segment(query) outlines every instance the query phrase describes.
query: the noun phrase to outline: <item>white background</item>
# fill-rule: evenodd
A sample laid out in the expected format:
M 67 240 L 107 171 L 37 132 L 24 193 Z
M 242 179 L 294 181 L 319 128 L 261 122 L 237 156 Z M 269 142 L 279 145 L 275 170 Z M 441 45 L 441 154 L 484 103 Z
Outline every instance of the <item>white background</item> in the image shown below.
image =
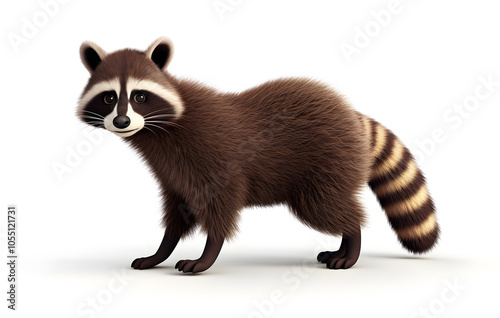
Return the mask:
M 390 0 L 342 1 L 219 1 L 233 6 L 221 16 L 214 7 L 214 1 L 141 1 L 131 5 L 123 1 L 68 1 L 46 16 L 38 1 L 3 1 L 1 7 L 1 161 L 1 255 L 6 256 L 6 213 L 8 204 L 18 205 L 18 312 L 7 311 L 7 266 L 1 265 L 1 310 L 11 317 L 131 317 L 154 316 L 281 317 L 346 316 L 425 317 L 418 312 L 423 308 L 436 317 L 498 316 L 499 256 L 499 148 L 500 87 L 485 88 L 480 79 L 500 82 L 500 9 L 495 1 L 460 1 L 402 0 L 382 27 L 373 14 L 390 7 Z M 75 115 L 76 103 L 89 75 L 79 61 L 78 48 L 83 40 L 93 40 L 109 51 L 127 47 L 143 49 L 162 34 L 173 39 L 176 51 L 169 71 L 178 76 L 195 79 L 226 91 L 239 91 L 270 79 L 287 76 L 306 76 L 325 81 L 347 96 L 355 108 L 390 127 L 418 157 L 436 204 L 443 235 L 438 246 L 426 256 L 412 256 L 400 247 L 373 195 L 368 190 L 362 193 L 370 223 L 364 230 L 361 256 L 355 267 L 346 271 L 330 271 L 315 262 L 316 253 L 327 248 L 336 249 L 341 239 L 320 235 L 302 225 L 282 207 L 243 210 L 238 238 L 224 246 L 216 265 L 201 275 L 182 275 L 172 268 L 179 259 L 199 257 L 206 239 L 200 233 L 180 244 L 169 259 L 156 269 L 136 272 L 128 267 L 134 258 L 154 253 L 162 237 L 160 201 L 156 184 L 137 155 L 116 136 L 101 130 L 93 136 L 98 139 L 76 165 L 59 179 L 53 168 L 54 164 L 68 165 L 67 156 L 91 142 Z M 352 45 L 368 27 L 369 36 L 349 62 L 341 48 L 342 43 Z M 8 39 L 18 34 L 36 17 L 41 27 L 17 46 Z M 465 102 L 476 109 L 462 113 L 460 123 L 454 108 Z M 477 89 L 483 94 L 477 105 Z M 95 298 L 97 310 L 88 304 Z M 449 284 L 458 284 L 460 288 L 451 290 Z M 431 144 L 433 134 L 442 135 Z

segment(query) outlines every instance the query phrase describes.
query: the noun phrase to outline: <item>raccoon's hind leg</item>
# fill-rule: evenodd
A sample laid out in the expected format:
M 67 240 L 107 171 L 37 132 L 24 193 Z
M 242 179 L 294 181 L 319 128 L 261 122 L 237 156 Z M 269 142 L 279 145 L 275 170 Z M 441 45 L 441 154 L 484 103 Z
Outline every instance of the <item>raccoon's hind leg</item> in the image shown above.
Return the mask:
M 339 251 L 328 251 L 320 253 L 317 258 L 319 262 L 326 263 L 328 269 L 346 269 L 352 267 L 356 262 L 360 254 L 361 240 L 361 226 L 364 222 L 364 213 L 361 204 L 355 196 L 348 192 L 339 192 L 334 188 L 330 188 L 323 182 L 318 181 L 309 183 L 302 181 L 300 191 L 295 191 L 290 200 L 291 211 L 304 223 L 314 229 L 326 234 L 335 235 L 343 234 L 342 242 Z
M 344 233 L 343 236 L 340 248 L 336 251 L 328 251 L 320 252 L 317 257 L 317 260 L 322 263 L 326 263 L 327 267 L 331 269 L 346 269 L 351 267 L 355 264 L 359 257 L 361 245 L 361 232 L 359 229 L 358 232 L 354 234 L 348 234 Z
M 165 224 L 165 233 L 159 248 L 156 253 L 148 257 L 142 257 L 134 260 L 131 265 L 134 269 L 147 269 L 155 266 L 166 260 L 172 253 L 180 239 L 191 232 L 195 227 L 196 223 L 193 214 L 178 196 L 171 194 L 165 194 L 166 199 L 164 205 L 165 214 L 162 222 Z

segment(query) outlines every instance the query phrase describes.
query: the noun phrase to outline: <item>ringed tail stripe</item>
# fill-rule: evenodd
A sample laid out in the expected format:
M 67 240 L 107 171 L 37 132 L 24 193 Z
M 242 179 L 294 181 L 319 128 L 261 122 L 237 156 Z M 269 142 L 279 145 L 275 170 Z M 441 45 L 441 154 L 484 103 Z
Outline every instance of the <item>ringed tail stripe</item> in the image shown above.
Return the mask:
M 428 200 L 417 210 L 410 214 L 398 216 L 393 216 L 389 217 L 391 227 L 396 231 L 402 230 L 414 224 L 418 225 L 425 221 L 429 216 L 435 213 L 433 204 L 432 200 Z
M 378 187 L 373 189 L 379 200 L 382 205 L 387 206 L 395 205 L 403 202 L 410 197 L 415 197 L 419 191 L 421 191 L 423 186 L 425 189 L 425 180 L 422 174 L 418 170 L 410 181 L 406 184 L 398 189 L 394 189 L 397 182 L 396 180 L 386 185 L 387 188 L 391 187 L 395 190 L 391 192 L 383 193 Z M 403 173 L 408 175 L 408 172 L 411 172 L 411 166 Z
M 433 231 L 437 226 L 437 222 L 434 214 L 431 214 L 426 220 L 418 225 L 406 229 L 400 230 L 398 232 L 398 236 L 402 238 L 403 239 L 408 239 L 419 238 L 425 236 Z
M 371 179 L 369 182 L 369 184 L 372 189 L 377 188 L 383 185 L 389 184 L 389 183 L 397 178 L 403 173 L 407 170 L 409 163 L 413 161 L 410 151 L 405 150 L 403 157 L 397 166 L 381 175 L 378 176 L 372 175 Z
M 424 253 L 433 247 L 439 236 L 439 226 L 436 219 L 434 204 L 426 185 L 425 178 L 410 152 L 392 132 L 374 120 L 361 114 L 361 122 L 370 141 L 372 165 L 369 183 L 370 187 L 376 195 L 379 202 L 385 211 L 391 227 L 395 230 L 402 245 L 413 253 Z
M 407 168 L 397 177 L 392 182 L 380 184 L 380 185 L 373 188 L 373 191 L 379 196 L 387 195 L 392 193 L 396 193 L 407 187 L 407 186 L 413 182 L 416 177 L 421 175 L 415 162 L 416 161 L 410 161 Z
M 377 166 L 381 166 L 381 164 L 387 160 L 391 155 L 395 145 L 396 140 L 396 136 L 394 134 L 386 132 L 384 135 L 386 140 L 382 141 L 383 147 L 379 154 L 373 158 L 375 159 L 374 165 Z M 382 129 L 383 129 L 383 127 L 379 125 Z
M 389 217 L 394 216 L 398 216 L 411 213 L 418 209 L 425 204 L 429 197 L 428 190 L 427 192 L 427 188 L 424 184 L 416 194 L 399 203 L 387 205 L 384 206 L 386 212 Z
M 392 170 L 400 162 L 403 157 L 404 147 L 398 139 L 394 139 L 392 144 L 392 149 L 389 155 L 382 162 L 377 165 L 373 167 L 373 175 L 381 175 L 385 172 Z M 376 163 L 379 158 L 376 159 Z M 391 134 L 394 138 L 396 137 Z

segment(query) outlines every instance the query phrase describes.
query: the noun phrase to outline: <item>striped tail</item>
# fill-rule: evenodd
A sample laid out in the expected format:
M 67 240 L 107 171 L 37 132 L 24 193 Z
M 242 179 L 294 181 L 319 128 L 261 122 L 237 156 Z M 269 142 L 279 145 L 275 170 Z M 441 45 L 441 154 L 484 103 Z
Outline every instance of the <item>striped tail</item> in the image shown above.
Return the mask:
M 377 122 L 363 115 L 362 121 L 370 139 L 373 160 L 369 186 L 376 195 L 379 202 L 385 211 L 391 226 L 396 232 L 400 242 L 405 248 L 414 253 L 424 253 L 431 249 L 438 239 L 440 231 L 436 218 L 434 203 L 428 192 L 424 177 L 410 152 L 392 132 Z

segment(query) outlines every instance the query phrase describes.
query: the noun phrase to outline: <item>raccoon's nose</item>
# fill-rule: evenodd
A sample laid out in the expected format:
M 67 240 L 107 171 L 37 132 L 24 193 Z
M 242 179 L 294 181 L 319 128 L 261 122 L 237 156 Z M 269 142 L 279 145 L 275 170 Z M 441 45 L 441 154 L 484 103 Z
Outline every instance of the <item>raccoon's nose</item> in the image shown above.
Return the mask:
M 130 124 L 130 119 L 129 117 L 124 115 L 122 115 L 115 117 L 113 120 L 113 125 L 117 128 L 122 129 L 128 127 Z

